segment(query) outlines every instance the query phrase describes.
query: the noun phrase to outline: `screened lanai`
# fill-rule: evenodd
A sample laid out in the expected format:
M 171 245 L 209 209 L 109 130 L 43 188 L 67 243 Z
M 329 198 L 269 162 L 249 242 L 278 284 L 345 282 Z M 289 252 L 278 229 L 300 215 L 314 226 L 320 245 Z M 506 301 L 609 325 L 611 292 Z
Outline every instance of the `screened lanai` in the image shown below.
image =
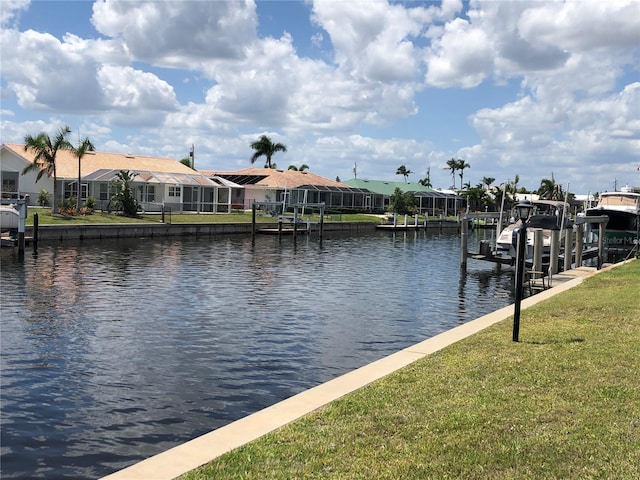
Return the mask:
M 208 212 L 212 213 L 229 212 L 231 207 L 231 187 L 197 173 L 190 174 L 147 171 L 132 171 L 135 175 L 132 182 L 136 195 L 137 200 L 142 208 L 148 212 L 160 211 L 164 208 L 176 212 Z M 114 182 L 118 181 L 118 174 L 121 170 L 109 169 L 99 169 L 83 177 L 82 180 L 88 190 L 88 195 L 96 198 L 96 208 L 108 211 L 110 199 L 116 192 Z M 77 191 L 77 181 L 64 181 L 65 190 Z

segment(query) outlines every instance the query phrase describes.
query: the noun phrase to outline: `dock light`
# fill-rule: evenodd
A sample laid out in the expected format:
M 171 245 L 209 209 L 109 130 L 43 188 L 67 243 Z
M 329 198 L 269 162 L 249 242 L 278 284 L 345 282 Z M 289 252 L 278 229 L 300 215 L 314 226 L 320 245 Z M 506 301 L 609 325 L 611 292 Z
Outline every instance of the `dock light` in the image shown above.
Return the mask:
M 515 206 L 519 217 L 522 223 L 518 231 L 517 250 L 515 293 L 514 320 L 513 323 L 513 335 L 512 339 L 515 343 L 519 341 L 519 329 L 521 305 L 523 289 L 523 281 L 525 265 L 525 252 L 527 237 L 526 231 L 527 229 L 527 224 L 534 207 L 532 203 L 528 200 L 523 200 Z

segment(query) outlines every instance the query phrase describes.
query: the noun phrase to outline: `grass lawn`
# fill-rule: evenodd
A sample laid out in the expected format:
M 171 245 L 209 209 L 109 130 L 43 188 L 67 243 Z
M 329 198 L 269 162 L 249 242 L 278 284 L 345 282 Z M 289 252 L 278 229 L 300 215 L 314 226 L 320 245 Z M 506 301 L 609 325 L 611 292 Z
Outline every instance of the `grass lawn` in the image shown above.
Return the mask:
M 96 212 L 89 215 L 52 215 L 50 208 L 29 207 L 26 225 L 33 226 L 33 213 L 38 213 L 39 225 L 71 225 L 127 223 L 159 223 L 163 220 L 161 214 L 145 214 L 136 219 L 110 213 Z M 183 214 L 165 214 L 165 221 L 172 224 L 187 223 L 250 223 L 252 219 L 251 211 L 246 213 L 194 214 L 189 213 Z M 376 216 L 363 214 L 326 214 L 323 220 L 327 222 L 373 222 L 378 223 L 382 220 Z M 256 215 L 256 223 L 272 223 L 277 222 L 277 217 Z M 304 215 L 303 220 L 319 221 L 319 215 Z
M 502 322 L 352 393 L 275 432 L 224 455 L 205 466 L 179 478 L 183 480 L 224 479 L 597 479 L 640 479 L 640 261 L 636 260 L 586 279 L 582 284 L 522 312 L 519 344 L 511 341 L 511 321 Z

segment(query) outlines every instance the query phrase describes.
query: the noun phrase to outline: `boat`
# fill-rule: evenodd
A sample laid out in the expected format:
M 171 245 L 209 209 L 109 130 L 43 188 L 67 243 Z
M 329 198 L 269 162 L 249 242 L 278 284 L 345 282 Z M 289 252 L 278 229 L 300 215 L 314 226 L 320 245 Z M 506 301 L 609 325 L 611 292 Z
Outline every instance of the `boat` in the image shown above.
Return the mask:
M 0 205 L 0 231 L 17 230 L 19 226 L 19 220 L 20 214 L 14 205 Z
M 609 248 L 618 248 L 622 250 L 631 250 L 639 243 L 640 235 L 640 188 L 632 188 L 627 186 L 618 191 L 600 193 L 597 205 L 586 210 L 585 217 L 606 215 L 608 219 L 606 226 L 604 243 Z M 592 241 L 597 241 L 598 235 L 598 225 L 587 221 L 587 238 Z
M 533 255 L 534 235 L 536 229 L 542 229 L 543 233 L 543 255 L 549 255 L 551 246 L 551 232 L 555 230 L 560 232 L 564 230 L 573 228 L 573 223 L 569 214 L 569 205 L 567 202 L 551 200 L 533 200 L 532 202 L 534 209 L 527 223 L 527 247 L 525 256 L 531 259 Z M 517 232 L 522 224 L 521 219 L 513 219 L 501 232 L 496 242 L 496 250 L 495 254 L 498 256 L 508 256 L 512 258 L 516 258 Z M 562 246 L 564 239 L 564 235 L 560 235 L 560 243 Z

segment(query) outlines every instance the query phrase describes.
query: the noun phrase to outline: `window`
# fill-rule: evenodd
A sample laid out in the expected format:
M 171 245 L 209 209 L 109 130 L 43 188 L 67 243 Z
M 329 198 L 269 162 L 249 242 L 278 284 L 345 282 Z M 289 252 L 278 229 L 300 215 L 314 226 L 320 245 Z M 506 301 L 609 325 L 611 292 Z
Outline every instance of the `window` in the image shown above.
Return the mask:
M 139 187 L 140 193 L 140 197 L 142 202 L 154 202 L 155 200 L 155 186 L 147 185 L 140 185 Z
M 17 184 L 16 179 L 10 178 L 4 178 L 3 176 L 2 183 L 2 192 L 17 192 Z
M 64 198 L 76 197 L 78 192 L 77 185 L 78 185 L 77 181 L 75 182 L 65 182 Z M 88 184 L 81 184 L 81 199 L 86 199 L 88 196 Z
M 171 197 L 178 197 L 178 199 L 181 195 L 181 186 L 169 186 L 168 196 Z

